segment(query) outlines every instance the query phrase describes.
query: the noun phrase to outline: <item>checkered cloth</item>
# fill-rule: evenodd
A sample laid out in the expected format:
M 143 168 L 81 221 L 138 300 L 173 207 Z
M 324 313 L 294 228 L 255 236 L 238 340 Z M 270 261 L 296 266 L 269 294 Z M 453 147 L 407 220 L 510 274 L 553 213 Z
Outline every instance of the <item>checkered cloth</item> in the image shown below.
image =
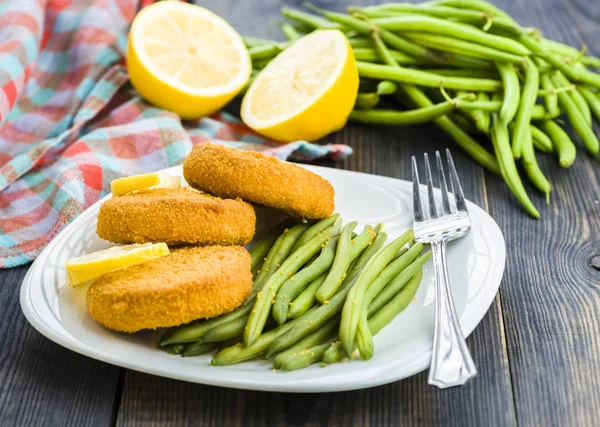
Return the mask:
M 284 145 L 258 137 L 236 119 L 223 112 L 201 120 L 183 123 L 175 114 L 152 106 L 140 99 L 129 85 L 123 58 L 126 48 L 128 27 L 139 8 L 150 2 L 146 0 L 4 0 L 0 5 L 0 269 L 24 264 L 34 259 L 45 245 L 66 225 L 92 204 L 108 193 L 111 180 L 122 176 L 145 173 L 180 164 L 194 143 L 210 140 L 245 149 L 263 151 L 283 159 L 289 158 L 307 160 L 323 157 L 339 160 L 351 154 L 350 148 L 343 145 L 318 145 L 300 142 Z

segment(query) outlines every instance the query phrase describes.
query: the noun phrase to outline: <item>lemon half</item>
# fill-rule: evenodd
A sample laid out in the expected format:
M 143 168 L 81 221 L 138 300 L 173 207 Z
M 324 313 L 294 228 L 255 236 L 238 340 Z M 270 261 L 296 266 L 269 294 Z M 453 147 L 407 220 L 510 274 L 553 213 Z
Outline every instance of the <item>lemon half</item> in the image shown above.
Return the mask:
M 247 92 L 242 102 L 241 117 L 246 124 L 256 131 L 273 139 L 282 141 L 305 140 L 315 140 L 343 127 L 355 103 L 358 90 L 359 78 L 352 49 L 344 34 L 338 30 L 318 30 L 299 39 L 270 62 L 256 78 Z
M 181 186 L 181 178 L 176 176 L 171 176 L 164 172 L 154 172 L 115 179 L 111 183 L 111 191 L 113 196 L 120 196 L 134 192 L 140 192 L 145 190 L 149 190 L 157 188 L 173 188 Z
M 216 112 L 234 97 L 243 87 L 249 79 L 252 67 L 249 55 L 240 35 L 224 20 L 205 8 L 185 3 L 173 1 L 162 1 L 146 7 L 137 15 L 131 26 L 127 56 L 127 64 L 131 82 L 141 96 L 157 106 L 173 111 L 185 119 L 199 118 Z

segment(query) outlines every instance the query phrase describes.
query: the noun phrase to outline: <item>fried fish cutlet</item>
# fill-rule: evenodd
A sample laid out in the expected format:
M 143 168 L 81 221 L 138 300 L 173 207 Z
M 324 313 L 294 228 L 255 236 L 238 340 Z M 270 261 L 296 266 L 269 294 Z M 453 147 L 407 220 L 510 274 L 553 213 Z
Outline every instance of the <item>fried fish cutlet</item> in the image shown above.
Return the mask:
M 191 186 L 220 197 L 236 197 L 280 210 L 292 216 L 305 219 L 320 219 L 330 216 L 334 210 L 334 189 L 327 180 L 311 172 L 292 163 L 282 161 L 274 157 L 250 151 L 245 151 L 210 143 L 202 143 L 195 146 L 190 154 L 186 157 L 183 168 L 184 177 Z
M 175 326 L 202 318 L 208 318 L 232 311 L 243 303 L 248 297 L 252 284 L 252 277 L 250 269 L 251 257 L 245 248 L 234 246 L 209 246 L 177 249 L 167 256 L 134 266 L 103 275 L 89 287 L 87 294 L 87 304 L 90 315 L 98 322 L 108 328 L 113 330 L 132 333 L 144 329 Z
M 98 214 L 97 233 L 99 237 L 117 243 L 131 243 L 164 242 L 170 245 L 186 243 L 195 244 L 246 245 L 254 236 L 256 219 L 254 208 L 243 200 L 223 199 L 184 188 L 167 188 L 110 198 L 101 206 Z

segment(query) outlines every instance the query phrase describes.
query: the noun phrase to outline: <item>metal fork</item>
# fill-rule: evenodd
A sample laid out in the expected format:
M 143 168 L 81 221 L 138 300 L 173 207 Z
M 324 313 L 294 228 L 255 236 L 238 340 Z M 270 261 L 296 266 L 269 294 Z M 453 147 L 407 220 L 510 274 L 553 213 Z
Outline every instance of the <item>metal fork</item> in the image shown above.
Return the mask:
M 471 223 L 463 193 L 450 151 L 446 150 L 451 187 L 456 208 L 451 207 L 441 155 L 436 151 L 436 156 L 440 185 L 443 215 L 438 215 L 428 155 L 424 153 L 424 160 L 428 194 L 429 216 L 423 208 L 420 193 L 420 186 L 416 158 L 412 157 L 413 198 L 414 208 L 414 229 L 416 242 L 430 243 L 433 257 L 436 298 L 435 303 L 435 325 L 432 358 L 429 373 L 429 384 L 444 388 L 461 385 L 478 373 L 463 336 L 455 308 L 450 286 L 446 256 L 447 242 L 464 236 L 470 229 Z

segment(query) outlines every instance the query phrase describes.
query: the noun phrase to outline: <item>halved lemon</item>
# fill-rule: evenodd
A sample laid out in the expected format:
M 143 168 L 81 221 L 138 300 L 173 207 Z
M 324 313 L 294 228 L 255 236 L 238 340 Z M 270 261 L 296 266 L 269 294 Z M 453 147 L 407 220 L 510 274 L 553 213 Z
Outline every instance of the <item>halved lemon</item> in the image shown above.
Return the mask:
M 65 264 L 68 282 L 72 286 L 76 286 L 99 277 L 104 274 L 135 265 L 160 257 L 165 256 L 169 254 L 169 249 L 165 243 L 146 243 L 113 247 L 76 258 L 67 260 Z
M 256 131 L 273 139 L 282 141 L 305 140 L 315 140 L 343 127 L 355 103 L 358 88 L 359 78 L 352 49 L 343 33 L 338 30 L 318 30 L 299 39 L 270 62 L 256 78 L 248 90 L 242 102 L 241 117 L 246 124 Z
M 239 34 L 225 21 L 205 8 L 185 3 L 173 1 L 162 1 L 146 7 L 136 16 L 131 27 L 127 57 L 127 64 L 131 82 L 141 96 L 157 106 L 174 111 L 184 119 L 192 119 L 208 115 L 220 109 L 240 91 L 249 79 L 251 71 L 251 61 L 246 48 Z
M 120 196 L 125 194 L 158 188 L 172 188 L 181 186 L 181 177 L 171 176 L 164 172 L 155 172 L 151 173 L 143 174 L 120 178 L 112 181 L 111 184 L 111 191 L 113 196 Z

